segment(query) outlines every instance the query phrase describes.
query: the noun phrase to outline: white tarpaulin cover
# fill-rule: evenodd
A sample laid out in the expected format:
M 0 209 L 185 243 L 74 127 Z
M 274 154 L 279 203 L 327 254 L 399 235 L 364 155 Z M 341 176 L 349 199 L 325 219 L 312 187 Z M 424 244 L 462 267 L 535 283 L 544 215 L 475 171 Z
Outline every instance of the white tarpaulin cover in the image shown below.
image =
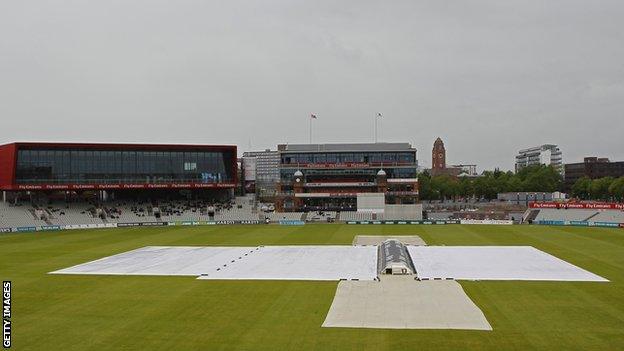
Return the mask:
M 477 330 L 493 330 L 482 312 L 465 293 L 459 283 L 455 281 L 414 281 L 413 277 L 403 276 L 385 276 L 379 281 L 341 281 L 327 316 L 322 326 L 327 327 L 362 328 L 407 329 L 454 329 Z
M 601 277 L 532 247 L 524 246 L 417 246 L 409 246 L 408 250 L 420 279 L 451 278 L 462 280 L 538 280 L 561 281 L 608 281 Z
M 175 275 L 198 276 L 202 279 L 323 280 L 355 279 L 372 280 L 377 276 L 377 246 L 277 246 L 255 247 L 170 247 L 150 246 L 100 259 L 53 272 L 57 274 L 157 275 Z M 542 280 L 565 281 L 606 281 L 605 279 L 534 248 L 518 246 L 454 246 L 407 246 L 418 275 L 421 279 L 447 278 L 471 280 Z
M 245 279 L 276 280 L 334 280 L 347 279 L 372 280 L 376 278 L 377 248 L 372 246 L 267 246 L 260 248 L 258 252 L 235 262 L 217 271 L 213 270 L 207 272 L 198 279 Z
M 258 247 L 167 247 L 151 246 L 107 257 L 53 272 L 55 274 L 95 274 L 118 275 L 177 275 L 200 276 L 205 279 L 322 280 L 358 279 L 365 280 L 376 279 L 377 247 L 347 246 L 280 246 Z
M 241 257 L 245 257 L 258 249 L 257 247 L 171 247 L 149 246 L 143 248 L 107 257 L 53 272 L 57 274 L 97 274 L 120 275 L 181 275 L 198 276 L 206 271 L 210 271 Z

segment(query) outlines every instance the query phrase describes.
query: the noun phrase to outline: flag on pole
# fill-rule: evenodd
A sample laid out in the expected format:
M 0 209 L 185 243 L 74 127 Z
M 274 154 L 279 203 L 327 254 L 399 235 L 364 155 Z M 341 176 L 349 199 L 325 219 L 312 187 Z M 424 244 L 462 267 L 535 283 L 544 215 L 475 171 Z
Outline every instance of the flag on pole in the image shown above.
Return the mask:
M 309 116 L 313 119 L 317 119 L 317 116 L 314 114 L 312 114 Z

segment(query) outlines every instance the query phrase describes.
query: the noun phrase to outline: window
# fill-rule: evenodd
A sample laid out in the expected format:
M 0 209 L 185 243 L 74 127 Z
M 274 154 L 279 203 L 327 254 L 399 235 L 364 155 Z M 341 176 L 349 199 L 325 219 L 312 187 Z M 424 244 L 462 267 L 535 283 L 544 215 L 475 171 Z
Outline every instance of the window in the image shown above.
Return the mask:
M 339 158 L 337 154 L 327 154 L 327 163 L 337 163 Z
M 385 155 L 384 153 L 384 158 L 388 160 L 387 161 L 392 163 L 397 162 L 397 156 L 399 156 L 395 153 L 386 153 Z
M 184 171 L 193 171 L 197 170 L 197 166 L 196 162 L 185 162 L 184 165 Z
M 205 182 L 230 181 L 234 177 L 232 163 L 236 159 L 233 153 L 214 152 L 148 151 L 125 151 L 77 149 L 69 150 L 62 150 L 19 150 L 16 165 L 16 178 L 19 183 L 55 183 L 59 184 L 78 183 L 122 183 L 164 181 L 183 181 L 200 180 Z
M 365 157 L 363 153 L 357 153 L 353 154 L 353 162 L 360 163 L 361 163 L 365 162 Z
M 318 154 L 314 155 L 314 163 L 319 164 L 321 164 L 326 163 L 327 159 L 326 154 Z
M 410 153 L 402 153 L 398 154 L 398 161 L 404 163 L 414 163 L 415 161 L 414 155 Z

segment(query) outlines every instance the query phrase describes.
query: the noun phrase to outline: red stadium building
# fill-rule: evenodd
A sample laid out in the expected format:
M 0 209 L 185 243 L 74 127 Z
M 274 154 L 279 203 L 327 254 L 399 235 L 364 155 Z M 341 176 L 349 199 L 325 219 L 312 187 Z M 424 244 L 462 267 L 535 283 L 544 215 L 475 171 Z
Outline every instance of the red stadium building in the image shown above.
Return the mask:
M 103 144 L 81 143 L 13 143 L 0 146 L 0 189 L 3 193 L 3 198 L 20 196 L 26 193 L 39 192 L 50 193 L 59 192 L 80 194 L 88 191 L 101 198 L 113 194 L 145 194 L 159 192 L 163 194 L 173 194 L 184 190 L 222 197 L 232 195 L 237 183 L 237 146 L 225 145 L 175 145 L 153 144 Z

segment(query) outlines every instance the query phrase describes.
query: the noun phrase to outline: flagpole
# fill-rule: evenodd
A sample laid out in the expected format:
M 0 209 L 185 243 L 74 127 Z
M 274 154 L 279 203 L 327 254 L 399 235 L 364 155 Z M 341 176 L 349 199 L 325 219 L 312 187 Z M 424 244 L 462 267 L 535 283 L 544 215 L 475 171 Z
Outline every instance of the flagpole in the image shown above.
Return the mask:
M 310 115 L 309 120 L 309 143 L 312 144 L 312 119 L 313 119 Z
M 374 126 L 374 142 L 377 143 L 377 123 L 378 117 L 379 116 L 375 115 L 374 120 L 375 121 Z
M 378 119 L 382 117 L 382 114 L 379 112 L 377 112 L 374 118 L 374 142 L 377 143 L 378 141 Z
M 378 141 L 378 135 L 380 127 L 379 128 L 378 124 L 376 130 L 377 136 L 376 140 Z M 380 120 L 382 117 L 381 118 L 381 113 L 378 113 L 378 115 L 376 119 L 376 121 Z

